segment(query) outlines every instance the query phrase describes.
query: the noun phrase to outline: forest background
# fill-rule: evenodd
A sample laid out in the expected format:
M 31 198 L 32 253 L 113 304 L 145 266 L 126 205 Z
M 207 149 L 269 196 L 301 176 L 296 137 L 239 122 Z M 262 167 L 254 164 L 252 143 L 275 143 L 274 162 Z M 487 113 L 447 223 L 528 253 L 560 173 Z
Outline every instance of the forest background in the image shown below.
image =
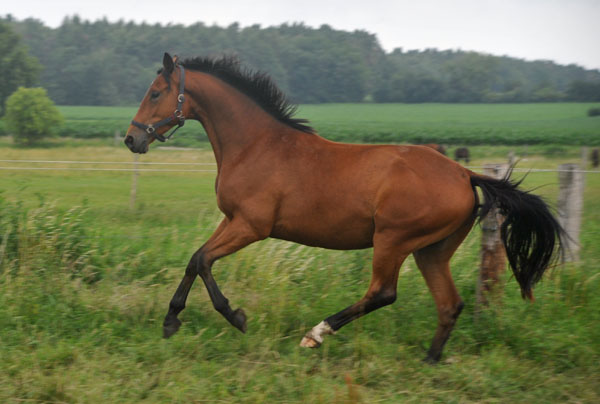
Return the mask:
M 51 99 L 58 105 L 137 105 L 153 78 L 165 51 L 184 57 L 230 55 L 237 55 L 246 67 L 267 72 L 294 103 L 400 102 L 405 103 L 508 103 L 573 101 L 590 102 L 600 101 L 600 70 L 586 70 L 578 65 L 560 65 L 548 60 L 528 61 L 507 56 L 497 56 L 461 50 L 406 50 L 398 48 L 386 54 L 375 35 L 361 30 L 352 32 L 336 30 L 326 25 L 315 29 L 299 23 L 269 27 L 230 25 L 226 27 L 198 23 L 191 25 L 165 25 L 103 20 L 87 21 L 75 16 L 65 18 L 59 27 L 51 28 L 36 19 L 16 20 L 10 15 L 0 18 L 0 47 L 6 50 L 0 69 L 7 79 L 0 87 L 1 102 L 16 89 L 3 87 L 21 85 L 39 85 L 46 88 Z M 5 76 L 19 67 L 20 79 Z M 8 56 L 11 52 L 20 54 L 18 58 Z

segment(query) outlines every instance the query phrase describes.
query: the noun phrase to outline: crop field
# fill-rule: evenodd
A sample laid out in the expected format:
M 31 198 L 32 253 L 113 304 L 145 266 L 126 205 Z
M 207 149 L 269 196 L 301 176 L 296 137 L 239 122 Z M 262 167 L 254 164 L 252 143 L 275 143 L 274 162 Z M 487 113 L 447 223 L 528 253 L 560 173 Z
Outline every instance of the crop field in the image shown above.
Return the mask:
M 453 145 L 535 145 L 542 144 L 600 146 L 600 118 L 591 118 L 587 116 L 588 109 L 600 107 L 598 103 L 551 103 L 547 104 L 333 104 L 301 105 L 296 116 L 310 120 L 312 125 L 323 136 L 331 140 L 351 142 L 420 143 L 443 143 Z M 60 111 L 65 117 L 65 125 L 58 130 L 59 136 L 111 141 L 116 131 L 124 133 L 138 107 L 107 107 L 61 106 Z M 207 141 L 201 127 L 194 123 L 186 125 L 171 143 L 176 146 L 189 146 L 200 147 Z
M 600 403 L 600 171 L 586 172 L 580 261 L 552 268 L 535 290 L 536 303 L 523 302 L 514 278 L 504 275 L 504 293 L 477 316 L 474 307 L 481 231 L 476 226 L 453 258 L 452 271 L 458 289 L 466 305 L 438 366 L 422 363 L 436 326 L 435 305 L 411 257 L 402 267 L 396 302 L 344 327 L 315 351 L 297 346 L 305 332 L 326 317 L 356 301 L 365 292 L 370 278 L 371 250 L 329 251 L 268 239 L 216 262 L 212 272 L 234 309 L 241 306 L 249 317 L 246 335 L 230 326 L 213 308 L 200 279 L 192 288 L 179 332 L 170 339 L 162 339 L 162 321 L 191 254 L 209 237 L 221 217 L 214 199 L 215 160 L 206 141 L 193 141 L 195 149 L 161 148 L 154 144 L 148 154 L 139 157 L 136 200 L 131 205 L 132 170 L 134 157 L 122 144 L 113 145 L 112 135 L 91 139 L 56 138 L 37 148 L 18 148 L 6 137 L 0 138 L 0 169 L 0 402 L 13 403 L 400 403 Z M 383 133 L 399 125 L 398 133 L 471 133 L 485 129 L 470 145 L 473 166 L 504 161 L 511 150 L 521 159 L 517 167 L 554 170 L 561 163 L 580 162 L 580 145 L 594 146 L 600 137 L 600 121 L 584 116 L 590 104 L 545 104 L 546 112 L 536 116 L 534 105 L 461 106 L 437 105 L 406 106 L 348 105 L 301 106 L 298 116 L 309 118 L 326 137 L 370 141 L 354 134 Z M 136 108 L 60 107 L 70 123 L 112 116 L 123 131 Z M 558 192 L 557 172 L 533 170 L 522 183 L 555 206 Z M 521 142 L 517 134 L 547 132 L 552 141 Z M 175 135 L 188 141 L 201 131 L 194 121 Z M 497 131 L 514 135 L 515 141 L 494 142 Z M 462 143 L 446 140 L 451 149 Z

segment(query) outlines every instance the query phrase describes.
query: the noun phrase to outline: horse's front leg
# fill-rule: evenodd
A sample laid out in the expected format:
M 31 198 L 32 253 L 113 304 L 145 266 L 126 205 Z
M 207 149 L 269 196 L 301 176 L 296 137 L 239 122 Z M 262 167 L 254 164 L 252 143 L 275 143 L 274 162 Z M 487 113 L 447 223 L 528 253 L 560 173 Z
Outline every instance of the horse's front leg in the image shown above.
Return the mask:
M 218 311 L 233 325 L 242 332 L 246 332 L 246 317 L 242 309 L 232 310 L 227 299 L 222 293 L 212 275 L 211 269 L 214 262 L 218 259 L 233 253 L 254 242 L 264 238 L 258 235 L 245 221 L 225 218 L 210 238 L 200 249 L 195 252 L 189 262 L 184 276 L 170 303 L 168 312 L 165 318 L 163 326 L 164 337 L 167 338 L 174 334 L 179 328 L 182 322 L 176 317 L 184 309 L 187 296 L 197 274 L 204 282 L 214 307 Z

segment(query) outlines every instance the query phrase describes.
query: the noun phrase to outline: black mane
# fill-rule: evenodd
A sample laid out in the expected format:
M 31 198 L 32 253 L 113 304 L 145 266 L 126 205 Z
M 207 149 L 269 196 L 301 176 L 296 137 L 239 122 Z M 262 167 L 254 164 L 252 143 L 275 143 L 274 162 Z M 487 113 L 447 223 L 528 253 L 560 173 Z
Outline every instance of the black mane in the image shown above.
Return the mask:
M 308 120 L 293 118 L 298 106 L 290 103 L 284 94 L 267 74 L 242 67 L 239 60 L 233 56 L 224 56 L 219 58 L 197 57 L 183 60 L 179 63 L 185 68 L 210 74 L 224 81 L 237 89 L 252 99 L 268 113 L 281 122 L 295 129 L 308 133 L 315 133 L 314 129 L 307 125 Z

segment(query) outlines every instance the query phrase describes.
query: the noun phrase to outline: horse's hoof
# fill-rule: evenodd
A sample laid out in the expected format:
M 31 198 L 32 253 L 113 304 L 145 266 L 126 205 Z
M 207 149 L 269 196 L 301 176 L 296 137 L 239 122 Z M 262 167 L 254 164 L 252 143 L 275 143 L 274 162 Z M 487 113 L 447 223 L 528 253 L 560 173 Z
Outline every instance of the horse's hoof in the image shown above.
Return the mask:
M 176 318 L 173 319 L 168 321 L 166 319 L 163 325 L 163 338 L 168 338 L 170 337 L 178 331 L 181 325 L 182 324 L 180 320 Z
M 301 348 L 302 347 L 309 348 L 318 348 L 322 344 L 311 337 L 307 335 L 308 336 L 304 336 L 300 343 Z
M 241 308 L 237 308 L 232 314 L 232 318 L 231 321 L 232 325 L 233 325 L 243 333 L 245 333 L 247 329 L 246 318 L 246 316 L 244 312 Z

